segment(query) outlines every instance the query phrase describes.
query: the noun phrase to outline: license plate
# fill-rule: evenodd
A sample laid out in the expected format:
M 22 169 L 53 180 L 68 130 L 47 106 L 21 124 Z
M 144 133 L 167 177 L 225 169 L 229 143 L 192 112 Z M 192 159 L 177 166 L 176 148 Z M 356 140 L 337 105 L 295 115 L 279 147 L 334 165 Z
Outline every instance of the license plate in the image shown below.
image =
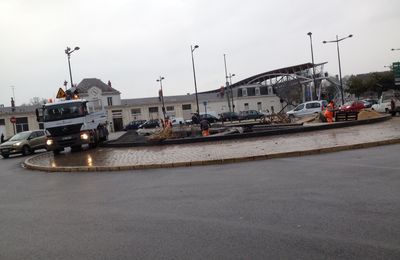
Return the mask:
M 73 138 L 70 136 L 66 136 L 61 138 L 63 139 L 61 140 L 70 140 Z

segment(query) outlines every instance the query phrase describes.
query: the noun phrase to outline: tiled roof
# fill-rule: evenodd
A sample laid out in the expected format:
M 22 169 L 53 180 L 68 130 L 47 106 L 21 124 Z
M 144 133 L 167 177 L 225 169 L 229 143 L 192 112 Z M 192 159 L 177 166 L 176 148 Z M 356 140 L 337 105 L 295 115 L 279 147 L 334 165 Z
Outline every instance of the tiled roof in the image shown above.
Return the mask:
M 99 79 L 95 78 L 85 78 L 87 79 L 83 79 L 77 86 L 79 93 L 87 93 L 90 88 L 94 86 L 95 86 L 102 90 L 102 92 L 112 92 L 120 94 L 121 93 L 117 90 L 111 87 Z

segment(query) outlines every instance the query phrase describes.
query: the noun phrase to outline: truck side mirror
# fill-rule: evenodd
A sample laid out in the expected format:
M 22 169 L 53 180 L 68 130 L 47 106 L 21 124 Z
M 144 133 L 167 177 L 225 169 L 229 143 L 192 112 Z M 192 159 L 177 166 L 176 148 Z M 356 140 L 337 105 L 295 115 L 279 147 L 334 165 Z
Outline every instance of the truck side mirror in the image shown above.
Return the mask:
M 39 114 L 39 110 L 36 108 L 35 110 L 37 122 L 40 122 Z

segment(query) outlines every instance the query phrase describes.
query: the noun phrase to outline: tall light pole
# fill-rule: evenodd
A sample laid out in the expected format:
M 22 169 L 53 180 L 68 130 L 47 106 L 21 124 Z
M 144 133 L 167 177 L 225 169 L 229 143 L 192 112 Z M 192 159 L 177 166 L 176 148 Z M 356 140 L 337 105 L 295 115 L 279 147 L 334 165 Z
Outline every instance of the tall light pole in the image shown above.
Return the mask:
M 228 93 L 227 98 L 228 103 L 229 111 L 230 112 L 234 111 L 234 107 L 232 111 L 231 107 L 231 104 L 229 95 L 231 94 L 232 96 L 232 88 L 231 90 L 229 82 L 228 78 L 229 78 L 227 71 L 226 58 L 226 54 L 223 54 L 224 59 L 225 75 L 226 82 L 225 82 L 227 93 Z M 229 92 L 228 90 L 229 88 Z
M 164 120 L 166 119 L 166 115 L 165 106 L 163 93 L 162 84 L 162 80 L 166 79 L 165 78 L 161 76 L 160 76 L 158 80 L 157 78 L 157 82 L 160 82 L 161 99 L 162 103 L 162 109 Z
M 234 113 L 235 109 L 234 100 L 232 88 L 232 77 L 233 77 L 236 75 L 234 74 L 229 73 L 229 80 L 230 86 L 229 84 L 231 96 L 232 110 Z
M 199 108 L 198 98 L 197 87 L 196 76 L 195 71 L 195 67 L 193 53 L 195 50 L 196 49 L 200 47 L 197 45 L 193 46 L 195 47 L 191 46 L 190 45 L 191 49 L 191 54 L 192 62 L 193 72 L 194 80 L 195 90 L 196 104 L 196 108 L 197 109 L 196 111 L 198 115 L 200 113 Z
M 313 51 L 312 36 L 312 32 L 308 32 L 307 34 L 310 38 L 311 52 L 312 61 L 313 67 L 312 66 L 313 71 L 313 75 L 314 89 L 314 96 L 317 97 L 317 87 L 315 75 L 315 71 L 314 56 Z M 313 100 L 312 95 L 311 93 L 311 100 Z
M 343 88 L 342 77 L 341 70 L 340 55 L 339 46 L 339 42 L 345 39 L 353 37 L 353 35 L 351 34 L 346 37 L 341 38 L 339 39 L 337 34 L 336 36 L 336 40 L 328 41 L 323 41 L 324 44 L 329 43 L 336 43 L 337 47 L 338 60 L 339 68 L 339 72 L 340 88 L 341 92 L 342 106 L 344 103 L 344 97 Z
M 80 49 L 80 47 L 76 47 L 73 49 L 72 49 L 69 47 L 67 47 L 65 51 L 66 55 L 67 53 L 68 59 L 68 63 L 69 69 L 70 79 L 71 89 L 73 86 L 72 74 L 71 70 L 70 59 L 71 52 L 72 53 L 75 51 Z

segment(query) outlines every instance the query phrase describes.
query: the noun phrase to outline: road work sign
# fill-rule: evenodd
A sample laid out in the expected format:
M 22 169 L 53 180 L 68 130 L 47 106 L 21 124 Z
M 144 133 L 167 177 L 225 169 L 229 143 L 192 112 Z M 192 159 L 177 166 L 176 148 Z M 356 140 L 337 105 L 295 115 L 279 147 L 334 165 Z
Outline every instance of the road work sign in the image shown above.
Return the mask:
M 66 94 L 64 90 L 61 88 L 60 87 L 57 93 L 56 98 L 60 99 L 61 98 L 66 98 Z

